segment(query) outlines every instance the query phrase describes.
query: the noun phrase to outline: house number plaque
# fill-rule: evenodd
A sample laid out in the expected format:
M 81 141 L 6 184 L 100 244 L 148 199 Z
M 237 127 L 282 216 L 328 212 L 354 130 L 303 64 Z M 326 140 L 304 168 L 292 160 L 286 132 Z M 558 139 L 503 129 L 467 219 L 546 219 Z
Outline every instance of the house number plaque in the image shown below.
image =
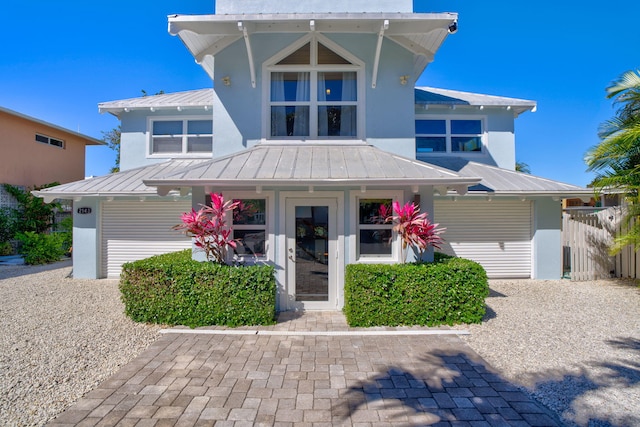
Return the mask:
M 77 213 L 80 214 L 90 214 L 92 213 L 92 209 L 89 207 L 81 207 L 77 209 Z

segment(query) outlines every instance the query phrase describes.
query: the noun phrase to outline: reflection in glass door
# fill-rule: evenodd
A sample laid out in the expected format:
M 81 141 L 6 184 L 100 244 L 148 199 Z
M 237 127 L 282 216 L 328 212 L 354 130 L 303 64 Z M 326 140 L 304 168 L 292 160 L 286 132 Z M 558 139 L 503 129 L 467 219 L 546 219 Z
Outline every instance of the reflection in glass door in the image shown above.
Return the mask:
M 337 200 L 332 198 L 289 198 L 286 203 L 286 229 L 287 239 L 286 254 L 287 258 L 286 267 L 288 301 L 286 305 L 289 310 L 334 310 L 337 306 L 336 296 L 337 292 L 336 268 L 337 242 L 336 216 L 337 212 Z
M 295 206 L 295 301 L 328 301 L 328 280 L 329 268 L 328 261 L 329 241 L 328 206 Z

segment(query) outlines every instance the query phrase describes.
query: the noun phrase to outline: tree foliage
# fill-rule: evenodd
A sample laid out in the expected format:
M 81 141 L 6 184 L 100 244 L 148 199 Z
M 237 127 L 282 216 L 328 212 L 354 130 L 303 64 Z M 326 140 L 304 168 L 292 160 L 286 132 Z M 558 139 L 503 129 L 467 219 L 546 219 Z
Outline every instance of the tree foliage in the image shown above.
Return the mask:
M 119 172 L 120 168 L 121 127 L 119 124 L 118 126 L 106 132 L 102 131 L 103 138 L 102 139 L 107 145 L 108 147 L 116 152 L 115 166 L 111 168 L 110 172 L 112 173 Z
M 585 159 L 589 171 L 598 173 L 592 184 L 597 193 L 605 189 L 618 189 L 624 192 L 628 205 L 625 215 L 626 229 L 616 237 L 612 252 L 618 252 L 627 245 L 633 245 L 637 250 L 640 246 L 640 200 L 639 196 L 640 182 L 640 70 L 632 70 L 624 73 L 606 89 L 608 98 L 612 100 L 617 109 L 614 117 L 601 124 L 598 134 L 600 139 L 599 143 L 587 152 Z
M 31 193 L 30 189 L 24 190 L 19 187 L 13 186 L 9 184 L 3 184 L 5 191 L 14 197 L 18 203 L 18 208 L 12 210 L 14 229 L 14 233 L 25 232 L 46 233 L 54 223 L 55 214 L 55 210 L 61 206 L 57 203 L 46 204 L 42 199 L 35 196 Z M 33 188 L 33 190 L 38 190 L 59 185 L 59 183 L 56 182 Z
M 515 166 L 515 170 L 518 172 L 524 173 L 527 174 L 531 174 L 531 170 L 529 165 L 527 163 L 519 161 L 517 161 Z

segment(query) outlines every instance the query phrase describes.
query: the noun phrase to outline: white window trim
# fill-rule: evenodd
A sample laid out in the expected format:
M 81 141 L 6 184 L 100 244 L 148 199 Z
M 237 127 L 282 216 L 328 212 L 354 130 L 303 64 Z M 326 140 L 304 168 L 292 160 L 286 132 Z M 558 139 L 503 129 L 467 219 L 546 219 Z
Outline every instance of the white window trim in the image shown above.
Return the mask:
M 234 261 L 250 265 L 253 264 L 264 263 L 273 265 L 275 260 L 275 214 L 274 191 L 264 191 L 260 193 L 249 191 L 223 191 L 222 194 L 225 200 L 244 199 L 265 199 L 265 212 L 266 216 L 265 227 L 265 256 L 242 255 L 244 256 L 234 255 L 232 250 L 228 251 L 231 257 Z M 232 220 L 228 222 L 233 230 L 235 229 Z M 253 226 L 250 228 L 259 228 Z
M 368 190 L 364 192 L 353 189 L 350 193 L 350 203 L 349 220 L 351 232 L 348 237 L 349 245 L 349 259 L 356 263 L 366 264 L 369 263 L 392 264 L 400 262 L 400 238 L 395 231 L 392 234 L 392 251 L 391 256 L 359 256 L 359 201 L 362 199 L 376 199 L 385 198 L 392 199 L 392 203 L 396 201 L 403 204 L 404 191 L 400 190 Z
M 365 110 L 366 106 L 365 97 L 366 90 L 365 81 L 365 66 L 364 62 L 322 34 L 315 33 L 306 35 L 288 46 L 264 62 L 262 68 L 262 101 L 262 142 L 266 143 L 281 144 L 299 143 L 301 140 L 310 144 L 333 144 L 340 145 L 346 143 L 358 142 L 365 143 Z M 357 135 L 352 138 L 339 138 L 321 139 L 313 136 L 305 137 L 271 137 L 271 102 L 270 98 L 271 82 L 270 73 L 279 71 L 288 72 L 310 71 L 310 93 L 313 93 L 317 83 L 316 72 L 323 71 L 351 71 L 356 72 L 358 98 L 356 102 L 346 101 L 331 103 L 335 105 L 355 105 L 357 109 Z M 316 57 L 317 43 L 320 43 L 352 63 L 339 65 L 275 65 L 280 61 L 296 51 L 307 43 L 311 43 L 311 57 L 313 62 Z M 317 131 L 317 121 L 314 117 L 310 117 L 310 132 Z M 309 103 L 311 116 L 313 111 L 317 111 L 318 102 L 312 98 Z M 291 105 L 291 101 L 286 104 Z
M 66 143 L 64 139 L 49 136 L 41 133 L 36 132 L 34 137 L 34 141 L 39 144 L 46 145 L 60 149 L 65 149 L 66 147 Z M 46 138 L 48 142 L 42 142 L 35 139 L 39 136 L 43 138 Z M 51 143 L 51 140 L 60 141 L 62 144 L 62 146 L 57 145 Z
M 415 134 L 415 152 L 416 158 L 434 155 L 450 155 L 459 156 L 463 155 L 477 156 L 485 154 L 488 152 L 487 141 L 487 129 L 486 131 L 487 116 L 461 115 L 430 115 L 420 114 L 415 117 L 416 122 L 420 120 L 445 120 L 446 134 L 444 135 L 446 139 L 446 151 L 442 152 L 441 151 L 426 153 L 417 153 L 417 137 L 441 136 L 443 135 L 429 134 Z M 451 134 L 451 120 L 475 120 L 481 122 L 481 133 L 479 134 L 481 138 L 481 151 L 452 151 L 451 146 L 451 138 L 458 136 L 470 136 L 468 135 Z
M 183 132 L 186 128 L 186 122 L 191 121 L 206 120 L 213 121 L 211 115 L 203 116 L 196 116 L 167 116 L 147 117 L 147 127 L 146 138 L 147 142 L 146 153 L 146 157 L 155 159 L 188 158 L 208 158 L 212 157 L 213 151 L 213 131 L 212 134 L 212 152 L 194 153 L 186 152 L 188 134 L 184 133 L 182 135 L 182 153 L 152 153 L 153 133 L 153 123 L 159 121 L 183 121 Z

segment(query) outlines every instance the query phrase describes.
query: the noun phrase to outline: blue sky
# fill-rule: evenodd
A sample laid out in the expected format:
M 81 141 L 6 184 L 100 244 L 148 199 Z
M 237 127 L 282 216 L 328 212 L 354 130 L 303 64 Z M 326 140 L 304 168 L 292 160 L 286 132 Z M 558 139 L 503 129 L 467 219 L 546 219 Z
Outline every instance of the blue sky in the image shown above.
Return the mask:
M 572 0 L 527 2 L 486 2 L 470 0 L 415 0 L 416 12 L 459 12 L 459 32 L 448 37 L 417 84 L 538 101 L 538 112 L 522 114 L 516 121 L 517 159 L 528 164 L 535 175 L 579 185 L 587 185 L 593 176 L 586 173 L 583 157 L 587 149 L 598 142 L 598 125 L 616 112 L 605 96 L 605 88 L 624 71 L 640 68 L 640 34 L 635 27 L 635 18 L 640 15 L 640 2 L 613 0 L 604 3 Z M 213 0 L 155 0 L 151 2 L 115 0 L 109 2 L 36 0 L 27 2 L 10 2 L 4 6 L 4 39 L 0 65 L 0 106 L 11 109 L 97 138 L 119 124 L 115 117 L 97 112 L 97 103 L 140 96 L 143 89 L 151 94 L 161 90 L 170 92 L 209 87 L 211 82 L 178 39 L 167 33 L 167 15 L 213 13 Z M 114 154 L 106 147 L 88 147 L 86 174 L 103 175 L 114 163 Z

